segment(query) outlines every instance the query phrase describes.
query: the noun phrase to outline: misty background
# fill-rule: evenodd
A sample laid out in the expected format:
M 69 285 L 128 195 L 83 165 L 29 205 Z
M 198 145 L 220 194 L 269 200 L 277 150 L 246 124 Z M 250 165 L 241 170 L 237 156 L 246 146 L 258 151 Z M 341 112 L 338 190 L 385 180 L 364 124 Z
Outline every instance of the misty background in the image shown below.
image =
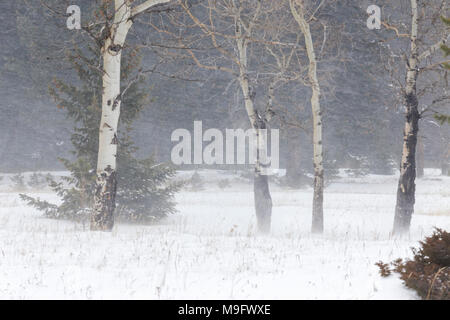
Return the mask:
M 392 79 L 385 71 L 388 53 L 379 41 L 381 31 L 367 29 L 366 24 L 368 3 L 361 1 L 337 1 L 324 12 L 331 27 L 330 36 L 335 36 L 337 60 L 319 62 L 319 75 L 326 79 L 321 100 L 324 117 L 324 137 L 326 169 L 361 167 L 361 159 L 366 159 L 366 165 L 370 173 L 389 174 L 398 167 L 402 144 L 403 110 L 397 98 L 398 94 Z M 0 3 L 0 19 L 2 26 L 0 33 L 1 58 L 0 63 L 1 116 L 0 121 L 0 172 L 13 172 L 64 169 L 57 157 L 70 157 L 71 144 L 69 139 L 73 124 L 48 96 L 48 86 L 53 78 L 76 81 L 69 66 L 61 57 L 61 48 L 81 40 L 83 36 L 80 31 L 66 29 L 64 19 L 56 19 L 44 8 L 30 8 L 33 2 L 5 0 Z M 193 129 L 193 120 L 203 120 L 203 128 L 249 128 L 239 88 L 226 73 L 200 70 L 187 79 L 173 78 L 156 73 L 150 75 L 145 79 L 150 99 L 140 118 L 135 124 L 132 135 L 142 157 L 154 154 L 158 161 L 170 162 L 170 151 L 174 144 L 170 140 L 172 130 L 179 128 Z M 312 172 L 312 153 L 309 99 L 309 88 L 293 83 L 279 91 L 277 103 L 294 115 L 297 121 L 295 126 L 287 125 L 280 120 L 276 126 L 281 129 L 281 168 L 287 168 L 290 175 Z M 422 154 L 425 166 L 439 168 L 444 160 L 442 155 L 448 148 L 449 133 L 448 126 L 439 126 L 431 115 L 421 120 Z M 147 25 L 135 24 L 129 41 L 136 44 L 142 36 L 152 37 Z M 142 50 L 143 66 L 152 66 L 158 57 L 157 47 L 152 50 Z M 174 59 L 167 62 L 165 71 L 185 67 L 186 61 Z M 82 16 L 89 9 L 89 1 L 71 1 L 82 8 Z M 256 91 L 257 99 L 265 93 Z

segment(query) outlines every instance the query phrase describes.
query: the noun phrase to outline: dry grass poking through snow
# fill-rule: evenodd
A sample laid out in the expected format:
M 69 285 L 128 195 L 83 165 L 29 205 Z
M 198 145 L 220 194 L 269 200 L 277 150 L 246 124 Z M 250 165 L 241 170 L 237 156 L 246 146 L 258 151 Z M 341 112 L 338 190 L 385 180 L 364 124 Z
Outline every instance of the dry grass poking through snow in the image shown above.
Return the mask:
M 348 183 L 343 179 L 331 185 L 325 193 L 325 215 L 326 232 L 322 237 L 309 234 L 312 190 L 287 191 L 272 185 L 274 207 L 273 218 L 273 231 L 270 236 L 260 237 L 254 234 L 253 194 L 251 186 L 241 183 L 222 189 L 212 182 L 201 192 L 184 191 L 177 195 L 179 213 L 154 226 L 117 225 L 112 233 L 90 233 L 86 225 L 43 219 L 39 213 L 23 205 L 16 194 L 10 192 L 0 193 L 0 298 L 47 298 L 106 299 L 110 298 L 161 299 L 282 299 L 416 299 L 415 293 L 404 288 L 398 278 L 381 279 L 374 263 L 380 260 L 389 261 L 399 257 L 410 257 L 410 247 L 432 231 L 433 226 L 450 230 L 450 217 L 446 215 L 426 215 L 422 214 L 450 210 L 450 200 L 439 191 L 450 188 L 450 179 L 418 181 L 417 212 L 413 219 L 411 234 L 403 239 L 392 239 L 390 235 L 395 201 L 395 177 L 372 176 Z M 206 176 L 218 179 L 231 178 L 216 172 L 200 172 Z M 51 193 L 41 193 L 42 198 L 55 198 Z

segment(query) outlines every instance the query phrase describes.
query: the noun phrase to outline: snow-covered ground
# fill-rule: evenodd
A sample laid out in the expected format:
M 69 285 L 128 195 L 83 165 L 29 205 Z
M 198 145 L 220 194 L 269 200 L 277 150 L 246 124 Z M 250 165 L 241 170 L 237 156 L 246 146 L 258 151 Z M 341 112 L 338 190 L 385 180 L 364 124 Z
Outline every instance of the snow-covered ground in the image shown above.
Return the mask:
M 410 235 L 400 240 L 390 237 L 395 201 L 396 176 L 369 176 L 361 178 L 344 177 L 334 182 L 325 191 L 325 235 L 315 236 L 310 234 L 312 189 L 291 190 L 272 185 L 273 208 L 273 233 L 269 236 L 255 236 L 252 186 L 228 174 L 211 171 L 199 171 L 202 178 L 209 181 L 203 191 L 183 191 L 177 195 L 179 212 L 157 225 L 147 226 L 117 224 L 112 233 L 93 233 L 83 224 L 45 219 L 39 212 L 24 205 L 18 197 L 18 193 L 8 189 L 8 176 L 1 182 L 0 191 L 0 298 L 44 298 L 107 299 L 111 298 L 152 299 L 417 299 L 416 293 L 404 288 L 397 276 L 382 279 L 373 263 L 411 256 L 411 247 L 432 231 L 434 226 L 450 230 L 450 178 L 438 176 L 435 171 L 427 170 L 426 177 L 417 181 L 417 202 Z M 46 199 L 55 199 L 54 195 L 44 190 L 28 192 Z M 218 181 L 229 178 L 234 187 L 219 189 Z

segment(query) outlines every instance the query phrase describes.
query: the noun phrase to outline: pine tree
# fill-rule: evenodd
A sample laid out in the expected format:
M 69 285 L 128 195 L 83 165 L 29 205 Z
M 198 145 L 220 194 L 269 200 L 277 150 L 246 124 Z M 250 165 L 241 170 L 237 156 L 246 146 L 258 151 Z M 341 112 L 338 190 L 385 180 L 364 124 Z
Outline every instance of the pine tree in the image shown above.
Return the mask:
M 29 204 L 44 212 L 47 217 L 69 219 L 78 221 L 88 219 L 92 210 L 95 190 L 97 154 L 98 148 L 98 127 L 101 115 L 101 75 L 95 67 L 98 53 L 93 46 L 84 51 L 76 47 L 68 58 L 77 74 L 77 85 L 69 84 L 62 80 L 55 79 L 48 89 L 59 109 L 65 110 L 68 118 L 73 120 L 75 124 L 71 138 L 74 160 L 61 158 L 60 160 L 70 173 L 59 181 L 48 179 L 50 187 L 61 198 L 61 204 L 57 205 L 24 195 L 20 197 Z M 118 178 L 116 201 L 116 217 L 120 220 L 139 222 L 147 222 L 164 217 L 175 211 L 173 196 L 180 186 L 169 181 L 175 174 L 175 170 L 165 164 L 156 163 L 153 158 L 139 159 L 134 156 L 138 150 L 131 138 L 132 125 L 148 101 L 148 96 L 144 90 L 145 80 L 141 77 L 130 79 L 140 65 L 140 59 L 137 51 L 132 51 L 124 61 L 122 69 L 124 84 L 122 102 L 121 125 L 117 139 L 119 151 L 117 156 L 118 166 Z

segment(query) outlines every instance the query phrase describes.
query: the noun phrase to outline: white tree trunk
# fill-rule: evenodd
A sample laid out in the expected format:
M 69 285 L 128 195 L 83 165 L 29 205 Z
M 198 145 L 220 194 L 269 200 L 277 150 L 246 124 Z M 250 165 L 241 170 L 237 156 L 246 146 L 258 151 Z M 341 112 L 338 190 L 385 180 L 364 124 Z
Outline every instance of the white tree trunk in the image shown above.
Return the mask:
M 441 147 L 442 149 L 441 162 L 440 160 L 441 168 L 441 175 L 446 176 L 450 176 L 450 170 L 449 166 L 450 162 L 450 140 L 446 140 L 444 136 L 443 138 L 441 138 L 442 143 Z
M 269 186 L 268 176 L 264 174 L 261 162 L 265 163 L 265 159 L 260 158 L 268 153 L 264 149 L 266 146 L 266 135 L 260 130 L 268 128 L 265 119 L 261 118 L 256 111 L 254 107 L 254 103 L 248 77 L 248 60 L 247 56 L 248 42 L 237 30 L 237 46 L 239 57 L 239 81 L 244 98 L 247 114 L 252 127 L 256 133 L 256 156 L 254 182 L 254 195 L 255 211 L 257 219 L 258 232 L 266 234 L 270 232 L 271 225 L 272 201 Z M 241 26 L 237 28 L 240 30 Z
M 324 176 L 323 159 L 322 126 L 322 115 L 320 103 L 320 87 L 317 75 L 317 62 L 311 33 L 309 23 L 305 20 L 303 2 L 298 0 L 289 0 L 291 11 L 304 36 L 307 53 L 309 61 L 309 70 L 308 75 L 312 92 L 311 103 L 313 118 L 313 143 L 314 189 L 313 203 L 312 224 L 312 232 L 317 233 L 322 233 L 324 228 L 323 209 Z
M 91 230 L 100 230 L 107 231 L 112 229 L 114 222 L 114 217 L 116 186 L 117 182 L 116 177 L 116 163 L 118 140 L 117 134 L 120 114 L 121 100 L 121 89 L 120 85 L 121 75 L 121 58 L 123 46 L 128 32 L 133 23 L 130 19 L 131 13 L 131 8 L 126 0 L 116 0 L 114 22 L 110 29 L 109 36 L 105 41 L 101 51 L 103 62 L 103 70 L 102 113 L 99 131 L 99 145 L 97 165 L 97 177 L 93 212 L 91 218 Z
M 406 110 L 406 118 L 404 130 L 404 134 L 401 163 L 400 168 L 400 176 L 398 185 L 396 206 L 394 222 L 394 234 L 400 234 L 409 231 L 412 215 L 414 211 L 415 197 L 416 159 L 416 150 L 420 116 L 418 110 L 418 101 L 416 89 L 416 84 L 418 73 L 418 49 L 417 44 L 419 16 L 417 0 L 411 0 L 412 19 L 411 24 L 411 42 L 410 57 L 408 61 L 408 68 L 406 78 L 406 86 L 404 95 Z
M 91 230 L 95 230 L 110 231 L 114 224 L 114 217 L 116 190 L 117 181 L 116 176 L 116 167 L 118 140 L 118 127 L 120 114 L 121 100 L 121 62 L 122 50 L 128 33 L 133 23 L 132 18 L 150 8 L 156 5 L 170 2 L 170 0 L 148 0 L 132 8 L 133 0 L 114 0 L 114 16 L 112 25 L 110 27 L 108 39 L 104 39 L 104 43 L 101 51 L 103 63 L 103 68 L 102 109 L 102 113 L 99 131 L 99 145 L 96 174 L 97 174 L 95 195 L 94 196 L 94 206 L 91 218 Z
M 422 178 L 424 177 L 425 163 L 425 154 L 424 137 L 418 136 L 417 139 L 417 143 L 416 162 L 417 163 L 416 168 L 417 178 Z

